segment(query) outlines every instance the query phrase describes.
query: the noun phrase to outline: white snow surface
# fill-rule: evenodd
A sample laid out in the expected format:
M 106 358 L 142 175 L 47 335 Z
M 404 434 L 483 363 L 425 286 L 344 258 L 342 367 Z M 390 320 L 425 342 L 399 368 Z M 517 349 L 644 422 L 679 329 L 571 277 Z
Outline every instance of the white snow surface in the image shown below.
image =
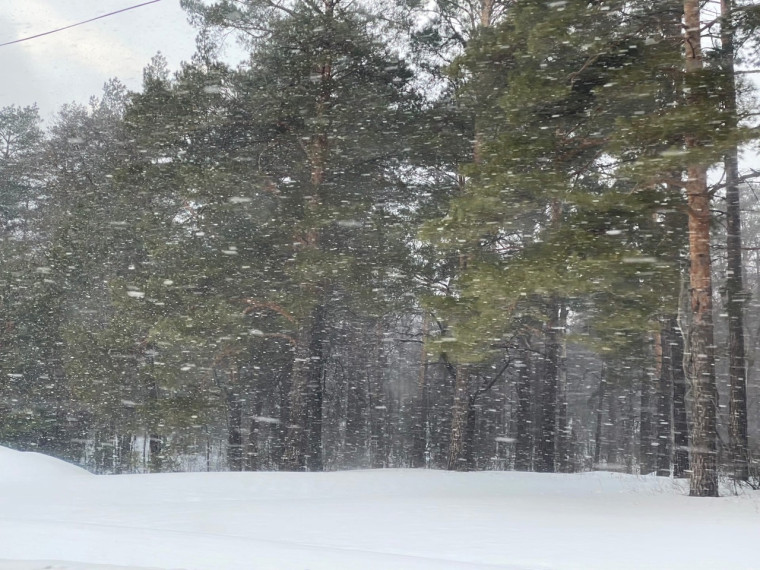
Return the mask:
M 423 470 L 383 470 L 322 473 L 191 473 L 148 475 L 96 476 L 50 457 L 0 448 L 0 570 L 134 570 L 138 569 L 241 570 L 293 569 L 298 570 L 486 569 L 525 570 L 757 570 L 760 566 L 757 541 L 760 536 L 760 492 L 747 491 L 717 499 L 688 498 L 684 482 L 601 472 L 571 475 L 547 475 L 511 472 L 458 473 Z

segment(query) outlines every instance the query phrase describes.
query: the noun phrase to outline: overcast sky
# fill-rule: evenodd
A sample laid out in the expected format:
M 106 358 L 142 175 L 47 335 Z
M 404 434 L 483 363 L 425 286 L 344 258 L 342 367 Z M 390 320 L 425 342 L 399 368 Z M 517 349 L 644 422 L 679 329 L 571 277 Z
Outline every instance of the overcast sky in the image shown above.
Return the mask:
M 162 0 L 156 3 L 57 33 L 10 46 L 0 47 L 0 69 L 2 73 L 0 84 L 0 107 L 12 104 L 23 105 L 38 103 L 43 118 L 49 119 L 62 104 L 74 101 L 86 103 L 91 95 L 98 95 L 107 79 L 117 77 L 131 89 L 140 89 L 142 70 L 156 52 L 161 51 L 166 57 L 172 69 L 177 69 L 181 61 L 189 60 L 195 49 L 195 30 L 190 26 L 178 0 Z M 44 32 L 144 2 L 146 0 L 0 0 L 0 44 Z

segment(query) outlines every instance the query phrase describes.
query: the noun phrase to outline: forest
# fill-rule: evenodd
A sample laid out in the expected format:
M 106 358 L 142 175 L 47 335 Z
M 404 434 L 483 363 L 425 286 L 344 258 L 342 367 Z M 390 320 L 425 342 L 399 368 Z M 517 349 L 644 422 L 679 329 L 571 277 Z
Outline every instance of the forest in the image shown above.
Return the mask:
M 181 0 L 198 33 L 196 52 L 174 73 L 159 53 L 145 66 L 142 89 L 132 93 L 116 77 L 86 103 L 66 105 L 45 125 L 36 106 L 7 106 L 0 116 L 0 445 L 44 452 L 101 473 L 242 470 L 312 471 L 395 467 L 571 473 L 593 469 L 689 478 L 692 496 L 716 496 L 721 477 L 760 486 L 760 390 L 756 372 L 760 346 L 760 216 L 756 76 L 760 6 L 733 0 L 700 3 L 695 0 Z M 236 42 L 249 55 L 235 66 L 221 57 L 224 42 Z

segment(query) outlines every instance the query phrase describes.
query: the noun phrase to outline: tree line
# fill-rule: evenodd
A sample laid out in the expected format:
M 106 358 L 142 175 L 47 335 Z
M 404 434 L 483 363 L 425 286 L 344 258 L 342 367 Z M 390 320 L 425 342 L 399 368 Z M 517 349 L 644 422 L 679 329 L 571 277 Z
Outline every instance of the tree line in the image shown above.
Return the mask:
M 756 292 L 760 279 L 752 169 L 738 159 L 756 141 L 750 72 L 756 55 L 757 7 L 725 1 L 717 6 L 667 0 L 624 2 L 457 0 L 350 2 L 343 0 L 182 1 L 198 31 L 197 52 L 174 74 L 159 53 L 145 69 L 141 91 L 129 92 L 116 78 L 86 104 L 65 105 L 44 129 L 36 106 L 0 109 L 0 258 L 0 442 L 55 454 L 99 472 L 153 472 L 182 469 L 317 470 L 369 467 L 417 467 L 571 472 L 598 468 L 690 478 L 694 496 L 717 496 L 719 474 L 757 484 L 755 394 L 751 371 L 758 345 Z M 221 38 L 231 35 L 247 48 L 248 60 L 233 68 L 220 57 Z

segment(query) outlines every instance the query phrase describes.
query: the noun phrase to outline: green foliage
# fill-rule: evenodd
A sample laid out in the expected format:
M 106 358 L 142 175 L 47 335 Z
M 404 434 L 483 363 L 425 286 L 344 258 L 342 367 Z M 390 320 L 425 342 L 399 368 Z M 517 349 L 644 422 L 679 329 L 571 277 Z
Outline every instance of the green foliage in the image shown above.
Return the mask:
M 523 307 L 552 295 L 569 300 L 588 324 L 605 346 L 619 348 L 646 334 L 659 312 L 675 306 L 680 269 L 677 257 L 685 236 L 675 234 L 668 221 L 679 208 L 680 171 L 686 158 L 681 150 L 683 132 L 693 132 L 711 144 L 689 151 L 689 158 L 712 162 L 742 135 L 722 128 L 726 124 L 715 104 L 715 94 L 720 92 L 721 74 L 711 70 L 693 84 L 677 87 L 673 69 L 680 57 L 667 36 L 640 39 L 639 26 L 654 13 L 630 11 L 623 6 L 591 5 L 584 2 L 549 3 L 538 1 L 517 4 L 504 23 L 473 41 L 453 69 L 468 79 L 463 93 L 488 94 L 477 109 L 477 154 L 473 163 L 463 169 L 468 181 L 464 192 L 452 201 L 447 217 L 427 223 L 420 235 L 442 250 L 456 252 L 467 261 L 450 286 L 452 294 L 436 306 L 452 319 L 452 334 L 462 346 L 463 359 L 479 359 L 498 338 L 507 338 L 516 327 L 525 327 Z M 704 90 L 704 109 L 677 104 L 679 89 L 693 97 Z

